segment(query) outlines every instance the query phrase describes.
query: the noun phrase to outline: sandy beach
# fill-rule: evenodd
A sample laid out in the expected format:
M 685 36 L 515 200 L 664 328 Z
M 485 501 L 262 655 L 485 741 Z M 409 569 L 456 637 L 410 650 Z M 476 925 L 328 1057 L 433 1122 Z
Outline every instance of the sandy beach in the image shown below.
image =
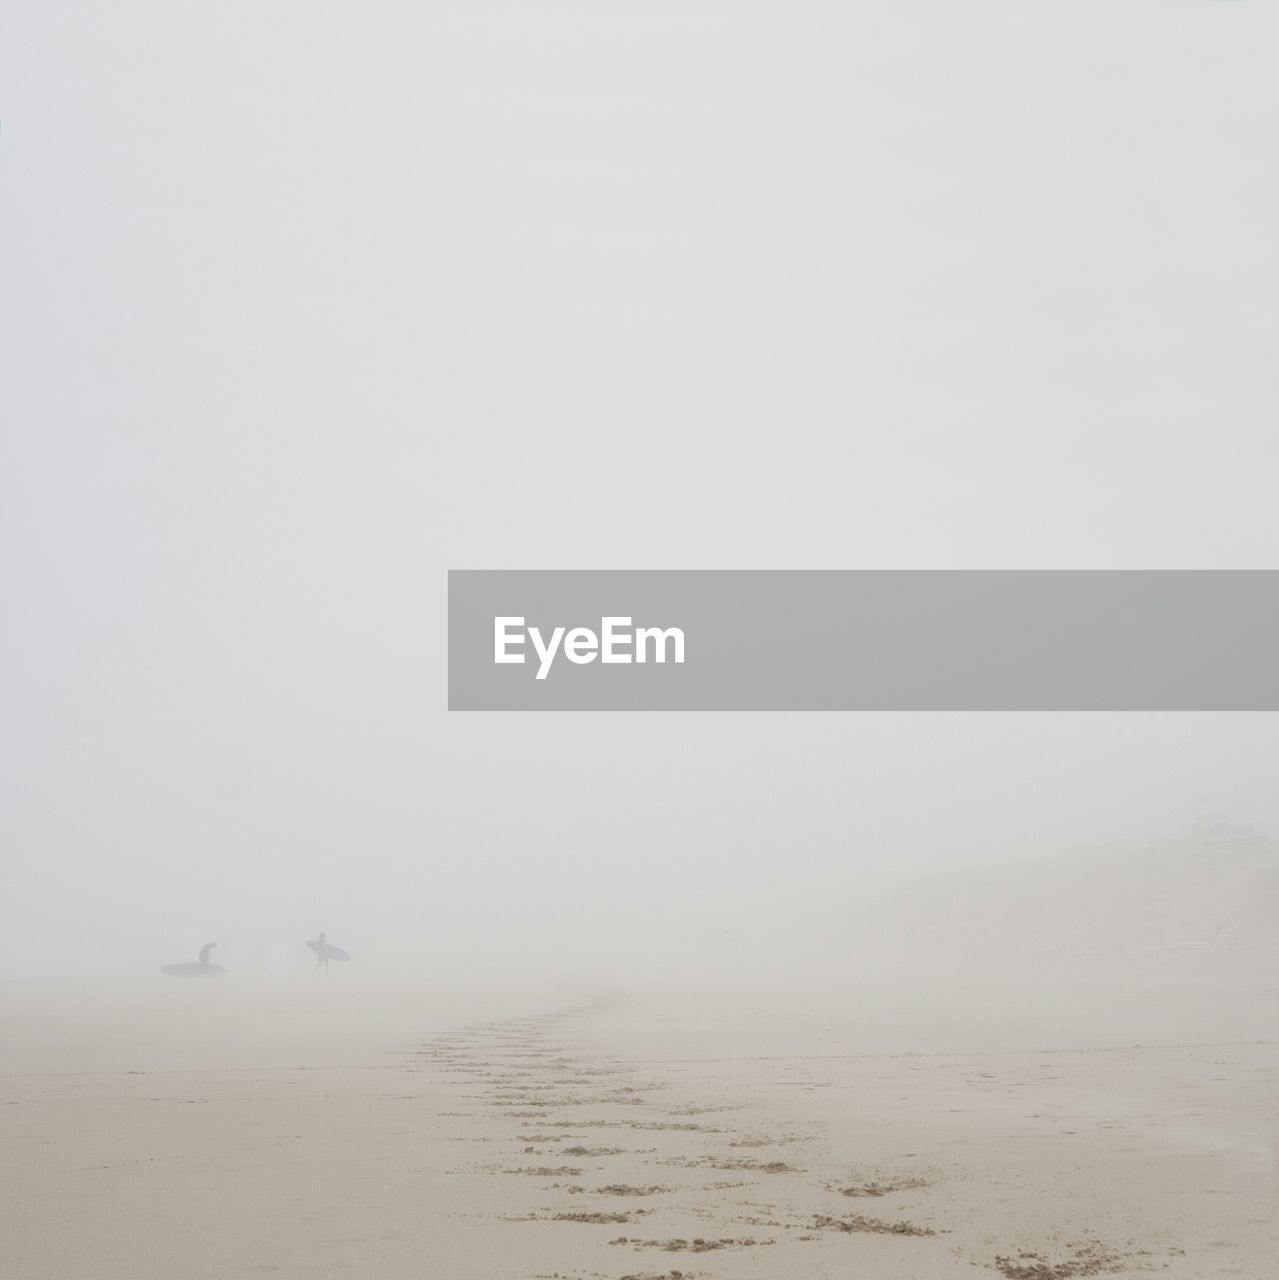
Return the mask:
M 0 34 L 0 1280 L 1279 1280 L 1279 364 L 1276 3 L 698 3 L 5 3 Z
M 677 1018 L 659 999 L 608 993 L 571 1003 L 464 1021 L 341 1064 L 20 1072 L 3 1077 L 3 1274 L 9 1280 L 277 1277 L 521 1277 L 529 1280 L 655 1277 L 863 1277 L 928 1280 L 986 1275 L 1021 1280 L 1155 1273 L 1173 1278 L 1270 1277 L 1279 1251 L 1275 1118 L 1279 1105 L 1279 1046 L 1267 1042 L 973 1052 L 867 1052 L 849 1048 L 839 1027 L 779 1008 L 774 1030 L 757 1017 L 700 1034 L 685 1005 Z

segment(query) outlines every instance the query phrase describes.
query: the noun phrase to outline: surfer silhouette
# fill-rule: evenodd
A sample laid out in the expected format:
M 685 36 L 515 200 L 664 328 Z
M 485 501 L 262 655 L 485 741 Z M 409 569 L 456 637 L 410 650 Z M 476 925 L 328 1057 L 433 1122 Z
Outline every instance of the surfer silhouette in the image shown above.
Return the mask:
M 350 954 L 341 948 L 327 942 L 325 933 L 321 932 L 317 940 L 308 940 L 307 946 L 316 952 L 318 958 L 316 967 L 317 971 L 321 966 L 328 972 L 330 961 L 346 962 L 351 959 Z
M 226 971 L 222 966 L 212 962 L 209 954 L 218 944 L 210 942 L 200 949 L 198 962 L 163 966 L 160 971 L 169 976 L 186 978 L 195 977 L 199 978 L 222 977 Z

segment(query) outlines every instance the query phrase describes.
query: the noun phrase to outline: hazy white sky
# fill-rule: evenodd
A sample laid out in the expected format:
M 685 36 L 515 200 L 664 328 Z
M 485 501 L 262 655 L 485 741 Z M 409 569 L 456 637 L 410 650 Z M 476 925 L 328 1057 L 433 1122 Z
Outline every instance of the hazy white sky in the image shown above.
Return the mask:
M 0 579 L 6 617 L 0 636 L 0 973 L 152 964 L 208 937 L 418 939 L 435 955 L 504 938 L 522 962 L 573 963 L 680 933 L 707 910 L 730 915 L 846 890 L 859 873 L 1178 829 L 1204 801 L 1279 828 L 1270 775 L 1278 737 L 1272 717 L 449 717 L 442 711 L 446 567 L 1277 567 L 1274 509 L 1279 97 L 1272 66 L 1279 16 L 1262 3 L 610 4 L 10 4 L 0 11 Z

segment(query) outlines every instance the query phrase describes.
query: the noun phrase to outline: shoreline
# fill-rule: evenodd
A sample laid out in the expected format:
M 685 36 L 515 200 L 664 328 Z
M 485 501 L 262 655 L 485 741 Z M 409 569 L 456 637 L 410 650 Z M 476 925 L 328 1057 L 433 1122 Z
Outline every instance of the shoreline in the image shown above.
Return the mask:
M 7 1130 L 3 1176 L 9 1273 L 22 1280 L 263 1277 L 549 1277 L 785 1277 L 974 1277 L 1043 1280 L 1157 1270 L 1175 1280 L 1260 1279 L 1279 1246 L 1273 1118 L 1279 1098 L 1279 1046 L 1253 1043 L 1095 1049 L 883 1054 L 827 1051 L 817 1027 L 809 1053 L 661 1055 L 685 1033 L 679 1022 L 665 1044 L 654 1006 L 619 1001 L 493 1018 L 419 1035 L 367 1065 L 181 1069 L 4 1078 Z M 75 1231 L 58 1230 L 67 1204 L 77 1205 Z

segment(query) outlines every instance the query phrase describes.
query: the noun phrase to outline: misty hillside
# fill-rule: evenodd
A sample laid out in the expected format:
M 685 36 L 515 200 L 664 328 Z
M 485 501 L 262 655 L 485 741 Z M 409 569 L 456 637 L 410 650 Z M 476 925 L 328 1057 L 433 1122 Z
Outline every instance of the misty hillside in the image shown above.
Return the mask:
M 1279 938 L 1279 844 L 1251 832 L 1214 829 L 1180 840 L 1157 843 L 1140 848 L 1108 847 L 1069 851 L 1049 860 L 936 875 L 893 892 L 874 927 L 898 943 L 920 951 L 980 955 L 1038 954 L 1130 956 L 1201 952 L 1213 954 L 1275 947 Z

